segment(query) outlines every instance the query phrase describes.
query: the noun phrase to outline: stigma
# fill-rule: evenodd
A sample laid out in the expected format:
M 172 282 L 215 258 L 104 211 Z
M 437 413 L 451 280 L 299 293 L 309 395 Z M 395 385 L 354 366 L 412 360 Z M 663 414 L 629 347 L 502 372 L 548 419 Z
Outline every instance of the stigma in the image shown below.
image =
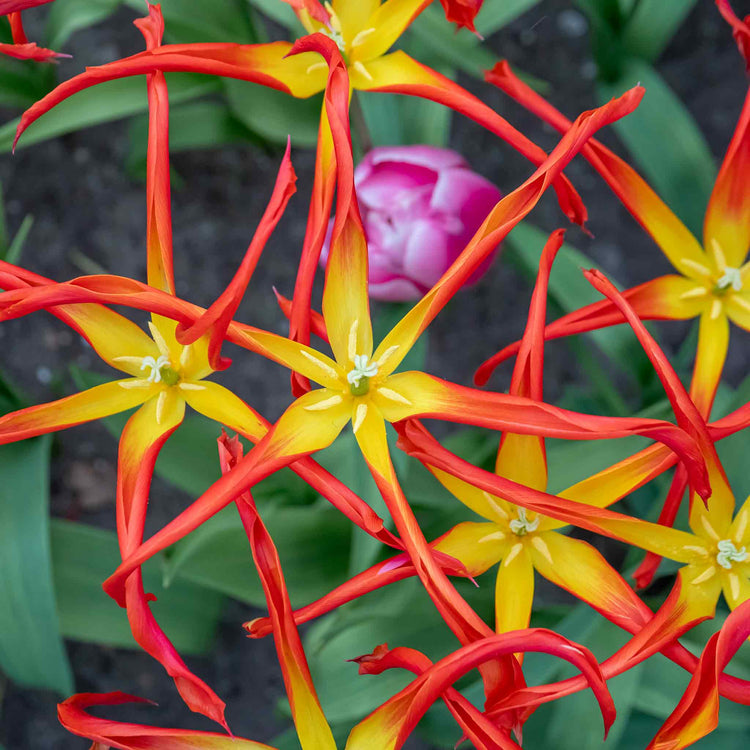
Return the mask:
M 369 380 L 377 374 L 378 370 L 378 362 L 370 361 L 368 355 L 356 355 L 353 357 L 354 363 L 354 368 L 347 373 L 347 380 L 350 385 L 351 393 L 356 396 L 363 395 L 369 391 Z
M 162 381 L 162 370 L 170 367 L 170 360 L 164 355 L 160 355 L 157 359 L 152 356 L 143 357 L 140 369 L 150 371 L 146 379 L 148 382 L 157 383 Z
M 741 269 L 728 266 L 725 266 L 723 275 L 716 282 L 718 291 L 727 291 L 730 287 L 735 291 L 741 291 L 743 286 L 742 275 Z
M 531 521 L 527 518 L 525 508 L 521 507 L 517 508 L 518 518 L 510 521 L 510 529 L 518 536 L 523 536 L 529 533 L 536 531 L 540 523 L 540 518 L 538 517 Z
M 731 540 L 722 540 L 718 542 L 718 552 L 716 556 L 716 560 L 721 567 L 728 570 L 732 568 L 732 562 L 743 562 L 748 559 L 748 553 L 744 545 L 738 550 Z

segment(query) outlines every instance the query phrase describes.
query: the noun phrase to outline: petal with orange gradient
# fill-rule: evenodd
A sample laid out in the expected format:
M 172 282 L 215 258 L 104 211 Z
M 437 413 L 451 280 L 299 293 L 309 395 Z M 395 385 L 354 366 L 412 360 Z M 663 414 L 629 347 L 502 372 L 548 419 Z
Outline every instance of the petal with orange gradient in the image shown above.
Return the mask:
M 516 539 L 515 545 L 511 539 L 506 554 L 501 562 L 497 573 L 495 589 L 495 630 L 499 633 L 527 628 L 529 624 L 534 594 L 534 565 L 525 544 Z
M 132 388 L 124 387 L 120 384 L 130 385 L 134 380 L 121 380 L 101 385 L 59 400 L 9 413 L 0 417 L 0 445 L 55 431 L 94 420 L 134 408 L 153 396 L 158 391 L 158 387 L 150 384 L 145 388 Z
M 710 483 L 712 488 L 712 494 L 705 505 L 693 499 L 690 506 L 689 521 L 691 528 L 699 535 L 712 538 L 717 541 L 726 537 L 731 526 L 736 506 L 734 493 L 729 485 L 725 472 L 718 456 L 714 454 L 707 462 Z
M 648 620 L 651 614 L 633 590 L 596 549 L 586 542 L 568 537 L 558 533 L 545 533 L 537 535 L 532 542 L 531 553 L 534 566 L 541 575 L 590 605 L 610 620 L 631 632 Z M 537 539 L 543 544 L 533 544 Z
M 208 750 L 275 750 L 267 745 L 235 737 L 200 731 L 161 728 L 138 724 L 113 721 L 93 716 L 84 710 L 90 706 L 107 705 L 117 705 L 134 702 L 147 704 L 152 702 L 120 692 L 102 694 L 84 693 L 75 695 L 58 705 L 58 718 L 63 727 L 72 733 L 91 740 L 105 747 L 115 747 L 127 750 L 194 750 L 199 747 Z
M 64 82 L 36 103 L 23 114 L 16 133 L 16 142 L 30 124 L 71 95 L 102 82 L 135 75 L 145 75 L 160 72 L 191 72 L 230 77 L 257 83 L 287 92 L 296 97 L 306 98 L 325 88 L 326 71 L 314 68 L 319 61 L 316 55 L 307 53 L 291 58 L 286 57 L 292 46 L 289 42 L 273 42 L 268 44 L 246 45 L 223 43 L 205 43 L 166 45 L 103 65 L 89 68 L 84 72 Z
M 478 576 L 500 561 L 503 556 L 507 553 L 509 546 L 508 538 L 500 532 L 498 527 L 495 523 L 463 522 L 456 526 L 439 538 L 434 548 L 451 556 L 461 562 L 472 576 Z
M 208 381 L 203 381 L 181 390 L 181 395 L 190 406 L 198 412 L 234 431 L 238 432 L 254 442 L 258 442 L 268 431 L 267 423 L 249 406 L 231 391 L 219 384 Z
M 381 4 L 381 0 L 357 0 L 353 2 L 349 0 L 332 0 L 331 5 L 332 9 L 339 21 L 344 39 L 351 40 L 361 31 L 371 25 L 370 20 Z M 396 0 L 396 5 L 404 4 L 403 0 Z
M 303 750 L 335 750 L 335 743 L 316 694 L 294 618 L 277 550 L 265 526 L 260 518 L 250 493 L 246 492 L 237 501 L 237 506 L 251 549 L 264 592 L 273 626 L 274 639 L 297 732 Z M 224 474 L 230 471 L 242 457 L 242 445 L 237 437 L 231 440 L 225 434 L 218 441 L 221 467 Z
M 450 79 L 419 63 L 404 52 L 399 50 L 366 63 L 363 70 L 353 67 L 350 74 L 353 87 L 357 89 L 398 93 L 425 98 L 446 106 L 470 118 L 506 142 L 537 166 L 542 165 L 547 158 L 547 154 L 493 110 Z M 574 223 L 583 224 L 586 219 L 586 210 L 579 196 L 566 177 L 562 176 L 555 180 L 555 187 L 562 210 Z
M 732 295 L 726 300 L 724 308 L 726 313 L 732 322 L 747 331 L 750 331 L 750 291 L 743 291 Z
M 698 667 L 678 705 L 649 745 L 647 750 L 679 750 L 692 744 L 708 734 L 717 727 L 719 715 L 719 677 L 731 659 L 750 635 L 750 601 L 730 614 L 719 632 L 711 637 L 701 656 Z
M 700 243 L 638 173 L 623 160 L 593 138 L 582 150 L 582 154 L 600 174 L 634 217 L 651 236 L 673 265 L 685 275 L 690 277 L 695 271 L 695 264 L 705 266 L 707 260 Z M 506 61 L 501 61 L 490 71 L 485 74 L 485 79 L 505 92 L 559 132 L 563 133 L 570 127 L 571 121 L 515 75 Z
M 720 383 L 729 343 L 729 324 L 727 316 L 722 312 L 714 318 L 712 310 L 704 313 L 700 317 L 698 344 L 692 378 L 690 394 L 701 414 L 708 420 L 716 392 Z
M 750 192 L 747 188 L 747 176 L 750 171 L 750 91 L 748 91 L 740 117 L 715 183 L 707 209 L 704 227 L 704 241 L 706 249 L 729 267 L 738 268 L 745 262 L 750 246 Z
M 376 747 L 380 750 L 399 750 L 414 727 L 434 701 L 454 682 L 470 670 L 491 659 L 517 652 L 539 651 L 557 656 L 568 661 L 581 670 L 595 694 L 604 718 L 605 729 L 610 726 L 615 716 L 614 705 L 595 659 L 587 649 L 551 631 L 540 629 L 494 635 L 463 647 L 430 667 L 405 688 L 354 727 L 347 741 L 346 750 L 369 750 Z
M 432 0 L 391 0 L 383 3 L 371 2 L 375 7 L 373 12 L 367 18 L 363 18 L 357 30 L 360 34 L 359 40 L 356 36 L 347 37 L 353 41 L 357 38 L 358 44 L 352 44 L 350 55 L 352 61 L 362 61 L 366 63 L 386 53 L 428 4 Z M 359 4 L 345 0 L 339 5 L 350 6 L 355 6 Z
M 512 513 L 509 504 L 500 498 L 495 497 L 454 475 L 436 468 L 428 464 L 427 467 L 446 489 L 465 505 L 479 515 L 489 520 L 500 521 L 508 521 Z

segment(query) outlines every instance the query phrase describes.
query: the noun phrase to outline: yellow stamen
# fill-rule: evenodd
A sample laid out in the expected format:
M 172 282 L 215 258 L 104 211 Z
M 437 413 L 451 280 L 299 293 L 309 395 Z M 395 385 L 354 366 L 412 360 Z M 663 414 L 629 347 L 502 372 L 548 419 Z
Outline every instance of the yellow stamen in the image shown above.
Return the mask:
M 145 379 L 130 379 L 132 380 L 120 381 L 119 383 L 120 387 L 127 389 L 142 388 L 148 388 L 155 384 L 154 383 Z
M 721 314 L 722 310 L 722 303 L 720 299 L 715 299 L 712 304 L 710 312 L 710 318 L 713 320 L 718 319 Z
M 719 540 L 720 538 L 718 534 L 714 529 L 710 523 L 706 515 L 701 515 L 700 519 L 701 523 L 705 530 L 710 536 L 716 540 Z
M 740 590 L 740 581 L 738 576 L 734 573 L 730 573 L 728 576 L 731 594 L 733 599 L 736 600 L 739 598 Z
M 361 61 L 355 61 L 352 66 L 354 70 L 355 70 L 368 80 L 372 82 L 374 80 L 372 76 L 364 65 Z
M 711 579 L 716 573 L 716 567 L 712 566 L 691 581 L 692 584 L 697 585 L 701 584 Z
M 377 389 L 378 393 L 387 398 L 394 401 L 408 405 L 412 405 L 412 402 L 407 399 L 403 396 L 397 392 L 389 388 L 383 387 Z
M 341 403 L 344 399 L 339 395 L 334 395 L 326 399 L 315 404 L 305 406 L 304 409 L 308 411 L 322 411 Z
M 365 40 L 369 36 L 377 30 L 373 27 L 365 29 L 357 33 L 353 39 L 351 45 L 352 49 L 356 47 L 361 45 Z
M 181 382 L 178 386 L 181 390 L 196 391 L 205 390 L 207 386 L 191 382 Z
M 359 319 L 355 319 L 352 323 L 349 331 L 347 353 L 349 361 L 352 363 L 357 352 L 357 335 L 359 323 Z
M 125 364 L 133 365 L 137 365 L 140 367 L 143 361 L 143 357 L 129 356 L 122 356 L 113 358 L 113 362 L 121 362 Z
M 723 268 L 727 265 L 726 261 L 726 257 L 718 241 L 714 238 L 712 238 L 711 243 L 711 247 L 714 253 L 714 254 L 718 268 Z
M 501 531 L 496 531 L 485 536 L 479 539 L 477 543 L 484 543 L 492 541 L 499 541 L 504 539 L 506 535 Z
M 509 566 L 511 562 L 515 559 L 522 550 L 523 546 L 521 543 L 518 543 L 512 547 L 502 563 L 505 567 Z
M 683 258 L 679 260 L 683 265 L 691 269 L 702 276 L 711 277 L 711 270 L 705 265 L 691 259 L 687 258 Z
M 384 364 L 400 347 L 399 345 L 393 345 L 386 350 L 378 360 L 377 363 L 379 368 L 382 368 Z
M 733 295 L 731 298 L 731 302 L 737 305 L 750 312 L 750 301 L 744 298 L 739 295 Z
M 687 545 L 683 548 L 688 551 L 694 552 L 702 557 L 708 556 L 708 551 L 703 547 L 695 545 Z
M 704 287 L 697 287 L 681 294 L 679 298 L 684 300 L 689 299 L 696 298 L 704 296 L 708 294 L 708 289 Z
M 335 379 L 339 379 L 339 374 L 335 369 L 319 359 L 309 352 L 303 349 L 300 349 L 300 353 L 311 362 L 316 365 L 329 376 Z
M 553 563 L 552 557 L 548 547 L 544 541 L 538 536 L 534 536 L 531 540 L 531 544 L 542 554 L 549 563 Z
M 306 69 L 306 74 L 309 74 L 319 69 L 328 67 L 324 61 L 320 61 L 312 64 Z
M 167 403 L 168 394 L 167 390 L 162 390 L 159 394 L 157 398 L 156 411 L 156 419 L 158 425 L 162 423 Z
M 736 524 L 736 528 L 734 534 L 734 538 L 740 543 L 743 541 L 747 527 L 748 521 L 748 517 L 750 516 L 750 512 L 748 509 L 744 509 L 738 516 L 735 522 Z
M 156 344 L 161 354 L 168 358 L 169 358 L 170 354 L 169 348 L 161 333 L 151 320 L 148 324 L 152 337 Z
M 488 503 L 500 518 L 504 520 L 508 520 L 509 515 L 503 507 L 494 499 L 490 493 L 483 491 L 483 495 Z
M 183 347 L 180 357 L 179 361 L 182 368 L 187 367 L 191 357 L 191 353 L 192 345 L 188 345 Z
M 366 403 L 360 403 L 357 407 L 355 411 L 355 415 L 353 423 L 353 432 L 356 434 L 359 429 L 364 421 L 366 417 L 368 408 Z

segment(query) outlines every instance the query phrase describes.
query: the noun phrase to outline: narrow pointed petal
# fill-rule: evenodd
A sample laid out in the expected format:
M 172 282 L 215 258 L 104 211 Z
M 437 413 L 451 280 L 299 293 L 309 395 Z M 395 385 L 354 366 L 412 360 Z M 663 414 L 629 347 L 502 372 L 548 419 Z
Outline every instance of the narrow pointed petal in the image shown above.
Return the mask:
M 358 32 L 372 26 L 371 19 L 381 5 L 380 0 L 359 0 L 355 3 L 349 0 L 332 0 L 332 7 L 341 25 L 343 38 L 350 40 L 354 38 Z M 397 0 L 396 5 L 404 4 L 404 0 Z M 412 3 L 416 0 L 406 0 L 406 4 Z
M 629 113 L 637 106 L 642 96 L 642 89 L 636 88 L 598 109 L 583 113 L 533 175 L 518 188 L 500 200 L 458 258 L 422 300 L 414 306 L 384 339 L 375 354 L 376 359 L 394 346 L 400 347 L 390 359 L 384 374 L 392 373 L 407 354 L 414 342 L 444 306 L 512 229 L 520 221 L 532 210 L 548 187 L 596 130 Z
M 624 297 L 639 317 L 643 320 L 688 319 L 698 316 L 709 306 L 708 295 L 693 296 L 694 292 L 702 287 L 699 283 L 682 276 L 670 275 L 656 278 L 623 292 Z M 602 301 L 585 306 L 556 320 L 545 328 L 545 340 L 549 340 L 590 331 L 626 322 L 622 314 L 610 301 Z M 496 367 L 520 350 L 520 340 L 508 345 L 484 362 L 477 371 L 474 380 L 477 385 L 484 385 Z
M 696 536 L 678 530 L 664 527 L 607 510 L 575 502 L 521 485 L 474 466 L 446 450 L 419 424 L 411 420 L 397 426 L 400 435 L 399 444 L 401 448 L 427 465 L 433 466 L 458 476 L 491 494 L 502 497 L 520 506 L 559 520 L 654 551 L 681 562 L 690 562 L 695 554 L 684 547 L 696 545 Z
M 509 551 L 501 562 L 497 573 L 495 591 L 495 631 L 501 633 L 528 628 L 531 614 L 534 592 L 534 566 L 525 545 L 515 554 L 512 541 L 508 545 Z
M 308 69 L 317 62 L 314 55 L 301 55 L 295 58 L 285 58 L 292 46 L 287 42 L 273 42 L 268 44 L 246 45 L 223 43 L 201 43 L 177 45 L 166 45 L 97 67 L 93 67 L 61 84 L 25 112 L 17 129 L 16 142 L 29 125 L 69 96 L 102 82 L 135 75 L 146 75 L 158 72 L 190 72 L 229 77 L 249 81 L 287 92 L 294 96 L 305 98 L 323 89 L 325 82 L 325 71 Z
M 171 398 L 166 405 L 159 403 L 159 398 L 152 398 L 130 418 L 123 431 L 120 442 L 118 458 L 117 516 L 121 555 L 125 558 L 136 549 L 142 540 L 147 505 L 154 465 L 162 446 L 182 421 L 185 407 L 183 399 Z M 144 589 L 140 569 L 130 575 L 125 584 L 125 602 L 131 629 L 136 642 L 162 665 L 175 682 L 175 686 L 190 709 L 207 716 L 227 729 L 224 714 L 225 705 L 208 685 L 190 671 L 154 618 Z
M 497 498 L 454 475 L 428 466 L 430 470 L 442 485 L 461 502 L 480 516 L 496 522 L 509 519 L 510 511 L 508 505 L 504 500 Z
M 463 647 L 426 670 L 410 684 L 362 721 L 351 731 L 345 750 L 363 750 L 377 747 L 383 750 L 398 750 L 406 740 L 416 724 L 433 702 L 459 677 L 488 660 L 517 652 L 541 651 L 567 660 L 583 672 L 600 705 L 606 728 L 612 723 L 616 712 L 595 658 L 587 649 L 547 630 L 532 629 L 524 631 L 495 635 Z
M 712 636 L 702 654 L 697 669 L 679 703 L 646 750 L 679 750 L 692 744 L 708 734 L 717 727 L 719 714 L 719 696 L 718 685 L 719 677 L 731 659 L 750 635 L 750 602 L 746 602 L 728 617 L 720 631 Z
M 732 28 L 732 33 L 740 52 L 745 60 L 747 70 L 750 70 L 750 22 L 746 16 L 744 21 L 739 19 L 731 7 L 729 0 L 715 0 L 718 9 L 724 19 Z
M 650 614 L 635 592 L 595 548 L 586 542 L 552 532 L 538 536 L 544 543 L 544 547 L 532 547 L 531 553 L 534 565 L 541 575 L 593 607 L 608 619 L 631 632 L 643 624 Z M 644 611 L 648 614 L 644 619 Z
M 690 394 L 701 414 L 708 419 L 721 378 L 729 344 L 729 322 L 726 314 L 722 314 L 714 318 L 709 311 L 701 314 L 698 343 L 690 390 Z
M 29 60 L 39 62 L 54 62 L 56 58 L 63 57 L 70 57 L 69 55 L 56 52 L 52 50 L 38 46 L 34 41 L 29 43 L 17 44 L 0 43 L 0 53 L 21 60 Z
M 477 750 L 520 750 L 519 746 L 508 737 L 507 732 L 495 725 L 454 688 L 449 686 L 441 696 L 460 727 L 464 730 L 465 736 Z M 381 644 L 370 654 L 353 659 L 359 666 L 359 674 L 377 675 L 394 668 L 408 670 L 419 676 L 432 667 L 433 663 L 423 654 L 415 649 L 400 647 L 388 649 L 387 644 Z
M 296 625 L 277 550 L 265 526 L 259 516 L 254 502 L 248 490 L 237 501 L 237 507 L 251 547 L 252 553 L 261 582 L 273 625 L 274 639 L 297 732 L 303 750 L 336 750 L 334 739 L 319 702 Z M 231 440 L 225 434 L 218 440 L 220 460 L 223 474 L 229 472 L 242 457 L 242 446 L 238 438 Z
M 105 705 L 118 705 L 131 702 L 150 703 L 149 701 L 119 692 L 103 694 L 84 693 L 75 695 L 58 705 L 58 717 L 63 727 L 72 733 L 91 740 L 105 747 L 115 747 L 121 750 L 155 750 L 168 748 L 172 750 L 194 750 L 199 747 L 208 750 L 274 750 L 269 745 L 229 736 L 199 731 L 161 728 L 138 724 L 113 721 L 90 715 L 84 710 L 90 706 Z
M 747 187 L 747 175 L 750 170 L 750 92 L 749 90 L 733 136 L 718 175 L 706 212 L 704 228 L 704 244 L 709 252 L 718 247 L 728 266 L 738 268 L 744 264 L 750 245 L 750 196 Z
M 155 386 L 147 388 L 124 388 L 119 384 L 133 382 L 128 380 L 123 380 L 104 384 L 59 400 L 9 413 L 0 417 L 0 445 L 55 431 L 125 411 L 140 405 L 154 394 Z
M 502 139 L 537 166 L 541 166 L 548 157 L 546 153 L 485 104 L 448 78 L 421 64 L 401 50 L 365 63 L 367 76 L 356 70 L 352 70 L 352 85 L 358 89 L 399 93 L 429 99 L 464 114 Z M 586 210 L 580 197 L 568 180 L 558 173 L 554 175 L 554 186 L 562 209 L 571 221 L 580 224 L 586 223 Z
M 441 0 L 441 4 L 445 12 L 446 17 L 449 22 L 457 23 L 457 29 L 466 28 L 477 34 L 474 24 L 474 20 L 481 8 L 484 0 Z
M 707 463 L 712 492 L 711 496 L 705 505 L 691 498 L 689 521 L 691 527 L 698 533 L 705 535 L 707 531 L 710 536 L 718 535 L 717 540 L 725 537 L 731 525 L 736 506 L 734 494 L 729 485 L 725 472 L 718 456 L 714 454 Z
M 522 434 L 540 435 L 568 439 L 604 439 L 639 434 L 662 442 L 680 455 L 690 473 L 692 484 L 703 497 L 710 495 L 705 459 L 694 438 L 675 425 L 657 420 L 633 418 L 611 418 L 580 414 L 526 399 L 505 394 L 489 393 L 455 385 L 422 373 L 408 372 L 391 376 L 387 383 L 406 400 L 408 404 L 390 402 L 384 407 L 384 398 L 377 402 L 387 420 L 395 422 L 412 417 L 438 418 Z
M 677 217 L 631 166 L 596 140 L 591 139 L 581 152 L 606 182 L 634 217 L 652 237 L 664 254 L 681 273 L 690 276 L 694 273 L 689 264 L 683 264 L 684 259 L 705 266 L 707 258 L 699 242 Z M 485 75 L 485 79 L 502 90 L 560 133 L 564 133 L 572 124 L 567 118 L 514 74 L 506 61 L 501 61 Z
M 375 10 L 364 23 L 359 26 L 360 30 L 364 31 L 368 28 L 372 28 L 373 32 L 362 38 L 360 43 L 353 47 L 351 51 L 352 60 L 359 60 L 365 63 L 383 55 L 391 48 L 408 27 L 432 0 L 393 0 L 379 4 Z M 347 1 L 346 6 L 358 5 Z
M 509 544 L 507 537 L 498 535 L 499 527 L 493 523 L 463 522 L 454 527 L 440 538 L 435 545 L 436 549 L 460 561 L 472 576 L 480 575 L 499 562 L 504 555 L 508 552 Z
M 14 12 L 20 11 L 52 2 L 54 0 L 0 0 L 0 15 L 5 15 Z
M 750 331 L 750 292 L 746 291 L 734 294 L 726 301 L 724 309 L 732 322 L 747 331 Z
M 191 344 L 210 331 L 210 342 L 208 348 L 209 363 L 214 370 L 225 369 L 232 361 L 221 357 L 221 348 L 228 328 L 239 306 L 266 243 L 282 216 L 289 200 L 295 191 L 296 176 L 290 158 L 290 141 L 287 146 L 270 200 L 252 240 L 238 269 L 229 285 L 219 297 L 201 317 L 190 327 L 177 329 L 177 339 L 183 344 Z

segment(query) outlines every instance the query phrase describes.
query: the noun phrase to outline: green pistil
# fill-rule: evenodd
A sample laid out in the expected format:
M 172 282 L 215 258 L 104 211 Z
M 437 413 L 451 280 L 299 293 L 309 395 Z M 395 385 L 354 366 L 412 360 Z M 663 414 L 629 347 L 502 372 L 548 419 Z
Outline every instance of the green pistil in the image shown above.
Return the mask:
M 361 396 L 366 395 L 369 391 L 369 384 L 370 378 L 362 374 L 356 382 L 350 382 L 350 392 L 355 396 Z
M 180 376 L 178 372 L 173 369 L 169 366 L 165 366 L 160 368 L 159 372 L 160 376 L 162 382 L 169 386 L 175 386 L 180 380 Z

